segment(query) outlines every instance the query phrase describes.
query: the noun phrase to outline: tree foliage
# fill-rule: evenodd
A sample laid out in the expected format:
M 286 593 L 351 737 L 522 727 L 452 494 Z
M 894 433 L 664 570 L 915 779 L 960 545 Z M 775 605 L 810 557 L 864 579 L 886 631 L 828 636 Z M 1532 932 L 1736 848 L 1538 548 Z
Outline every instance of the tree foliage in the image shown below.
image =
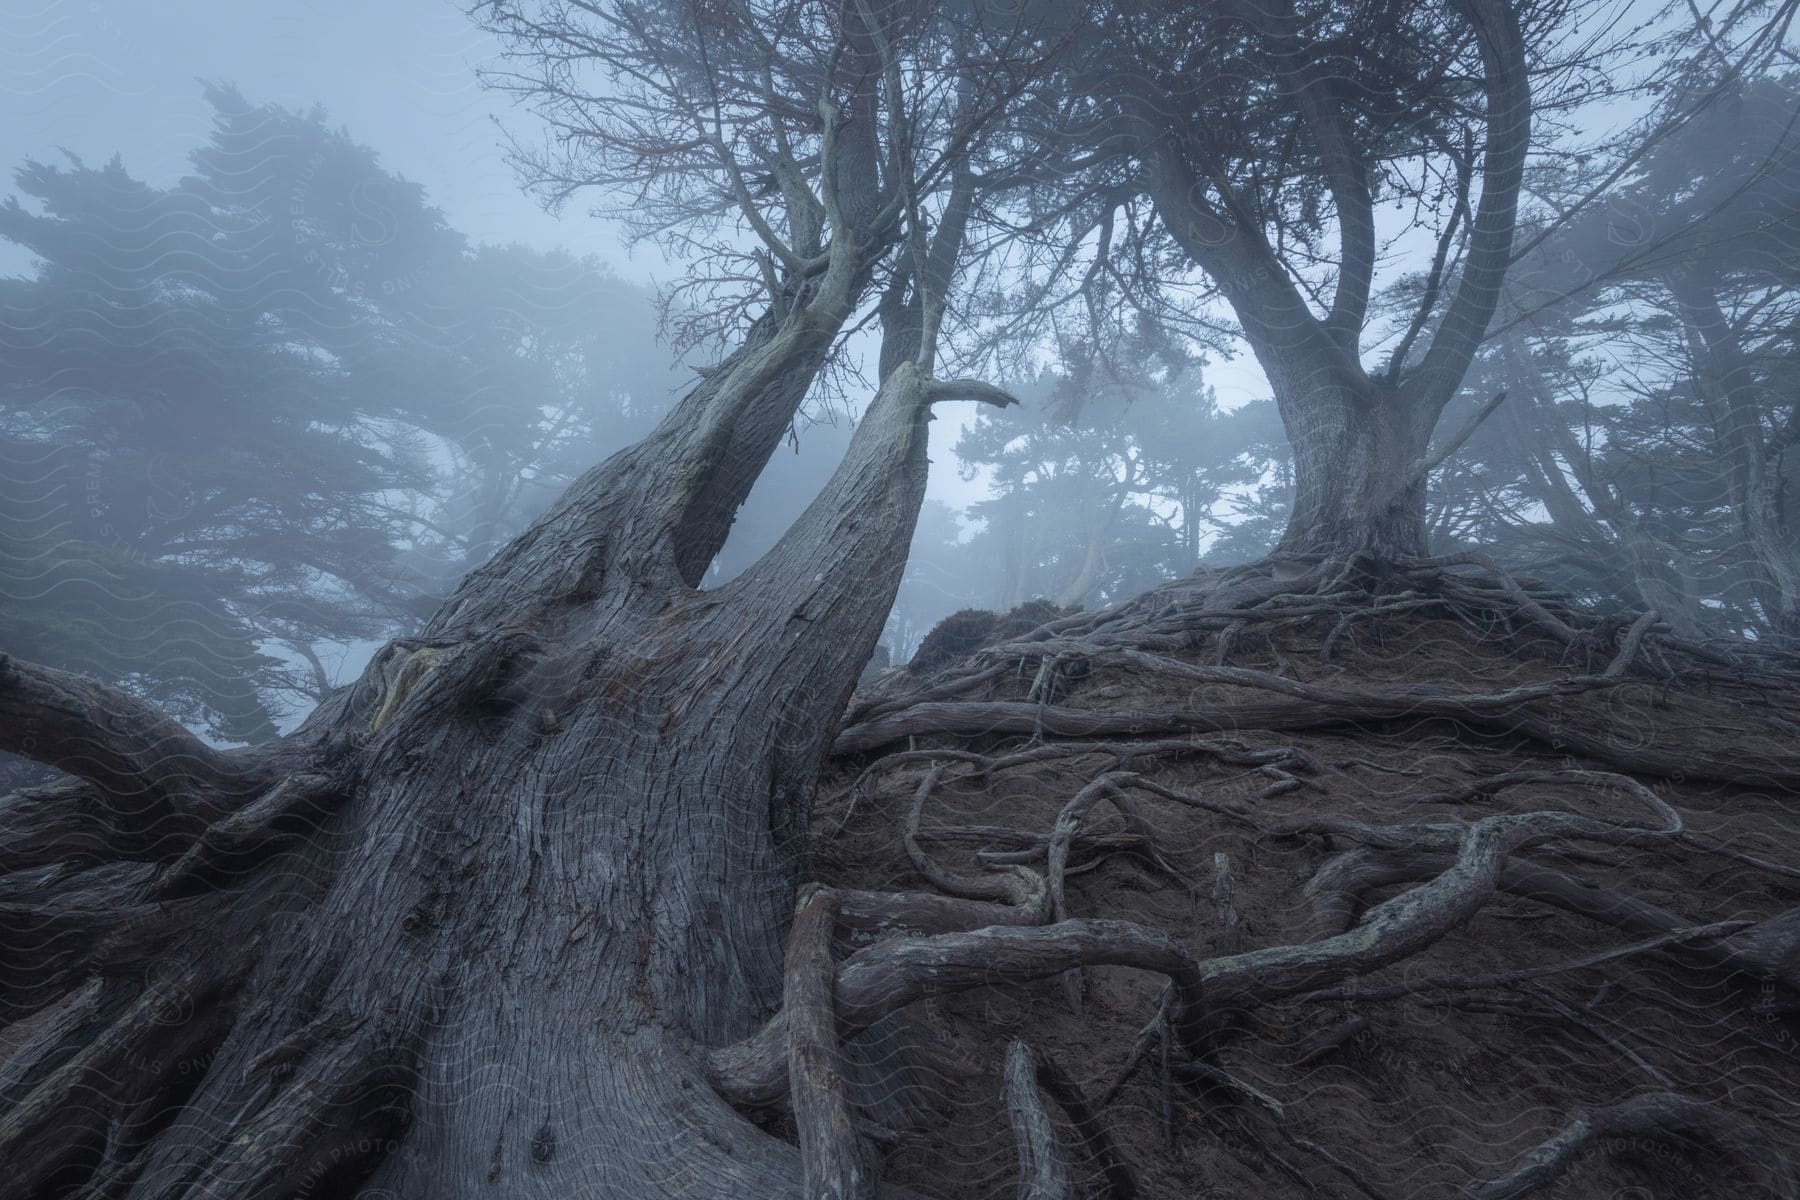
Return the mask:
M 163 187 L 136 180 L 117 157 L 106 165 L 26 163 L 0 216 L 0 235 L 33 255 L 32 273 L 0 282 L 4 305 L 6 577 L 10 596 L 0 636 L 51 664 L 133 687 L 223 740 L 267 740 L 297 697 L 316 703 L 335 684 L 319 654 L 414 627 L 455 579 L 545 505 L 596 453 L 640 435 L 667 404 L 674 376 L 642 351 L 655 332 L 644 298 L 586 261 L 514 247 L 470 247 L 411 186 L 322 116 L 251 104 L 231 89 L 211 88 L 215 127 L 187 177 Z

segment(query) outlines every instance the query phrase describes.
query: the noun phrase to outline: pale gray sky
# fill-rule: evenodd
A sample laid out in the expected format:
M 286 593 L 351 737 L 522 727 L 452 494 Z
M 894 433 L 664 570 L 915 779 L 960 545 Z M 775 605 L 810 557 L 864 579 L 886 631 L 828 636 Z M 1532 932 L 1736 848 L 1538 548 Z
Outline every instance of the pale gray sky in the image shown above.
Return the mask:
M 14 0 L 0 6 L 0 157 L 9 191 L 11 174 L 27 157 L 53 161 L 63 149 L 96 164 L 119 152 L 129 172 L 152 183 L 171 183 L 188 170 L 187 155 L 209 136 L 211 112 L 201 93 L 201 80 L 235 84 L 252 103 L 272 102 L 297 109 L 323 104 L 332 122 L 377 151 L 387 166 L 421 185 L 454 226 L 477 242 L 511 242 L 595 255 L 625 278 L 652 284 L 676 273 L 650 246 L 629 254 L 614 228 L 572 203 L 561 218 L 552 217 L 521 191 L 504 157 L 496 116 L 529 136 L 537 119 L 477 84 L 476 69 L 497 57 L 498 45 L 451 0 L 280 0 Z M 983 490 L 958 478 L 951 448 L 971 406 L 947 409 L 933 426 L 931 495 L 960 507 Z M 13 247 L 0 247 L 0 272 L 20 272 L 27 260 Z
M 652 247 L 628 254 L 611 224 L 589 217 L 578 203 L 555 219 L 522 193 L 504 159 L 496 115 L 529 136 L 536 119 L 476 83 L 476 68 L 495 59 L 499 45 L 475 26 L 454 0 L 11 0 L 0 6 L 0 83 L 5 119 L 0 121 L 0 163 L 9 173 L 27 157 L 53 158 L 59 148 L 98 162 L 120 151 L 130 171 L 153 182 L 170 182 L 186 169 L 186 155 L 208 136 L 210 113 L 199 80 L 236 84 L 252 102 L 272 101 L 295 109 L 322 103 L 336 123 L 379 152 L 390 168 L 423 185 L 454 226 L 481 243 L 514 241 L 596 255 L 624 277 L 645 283 L 670 278 L 681 268 L 664 263 Z M 968 414 L 946 410 L 934 428 L 932 494 L 959 506 L 977 489 L 956 479 L 950 446 Z M 1269 394 L 1261 372 L 1246 353 L 1214 364 L 1208 376 L 1226 408 Z M 1429 236 L 1405 246 L 1409 267 L 1429 256 Z M 0 246 L 0 271 L 18 271 L 24 263 L 13 248 Z
M 518 241 L 595 253 L 628 276 L 645 277 L 644 264 L 628 262 L 613 232 L 584 217 L 555 221 L 521 194 L 505 164 L 492 118 L 505 102 L 477 86 L 474 68 L 494 55 L 497 46 L 449 0 L 245 0 L 227 5 L 214 0 L 15 0 L 0 18 L 0 86 L 6 93 L 7 120 L 0 122 L 0 156 L 10 169 L 27 156 L 48 157 L 61 147 L 95 161 L 120 151 L 132 172 L 155 182 L 171 181 L 186 170 L 186 155 L 209 135 L 210 113 L 199 80 L 236 84 L 249 100 L 305 109 L 317 103 L 400 173 L 424 185 L 455 226 L 479 241 Z

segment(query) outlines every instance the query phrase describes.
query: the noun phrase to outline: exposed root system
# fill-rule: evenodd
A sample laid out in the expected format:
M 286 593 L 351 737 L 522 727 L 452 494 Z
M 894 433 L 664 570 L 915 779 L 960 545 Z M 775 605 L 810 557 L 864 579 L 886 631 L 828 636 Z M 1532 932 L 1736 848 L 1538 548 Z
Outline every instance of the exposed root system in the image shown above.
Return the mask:
M 1679 640 L 1651 614 L 1601 620 L 1479 558 L 1376 567 L 1361 563 L 1271 564 L 1179 581 L 1115 610 L 1057 618 L 922 677 L 890 670 L 852 706 L 814 822 L 814 869 L 840 899 L 835 995 L 841 1037 L 892 1013 L 911 1014 L 913 1076 L 922 1063 L 931 1118 L 887 1146 L 885 1179 L 939 1196 L 1472 1196 L 1577 1195 L 1794 1196 L 1800 1141 L 1800 760 L 1796 664 L 1769 653 Z M 780 1121 L 793 1016 L 783 1013 L 754 1038 L 714 1054 L 719 1089 L 747 1110 Z

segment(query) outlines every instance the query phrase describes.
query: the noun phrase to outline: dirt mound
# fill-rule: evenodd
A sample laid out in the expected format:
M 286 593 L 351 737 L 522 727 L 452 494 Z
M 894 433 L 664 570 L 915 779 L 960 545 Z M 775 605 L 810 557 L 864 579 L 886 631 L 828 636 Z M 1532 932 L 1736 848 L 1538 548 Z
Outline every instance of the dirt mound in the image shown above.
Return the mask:
M 1357 609 L 1296 600 L 1267 621 L 1248 615 L 1177 636 L 1144 629 L 1108 642 L 1103 625 L 1004 672 L 977 650 L 1000 643 L 991 614 L 958 614 L 926 640 L 940 666 L 974 653 L 960 691 L 934 687 L 854 712 L 813 815 L 814 876 L 839 889 L 977 894 L 1009 862 L 1063 884 L 1048 917 L 1126 919 L 1177 941 L 1206 972 L 1200 1050 L 1171 1033 L 1164 975 L 1105 965 L 1021 982 L 997 954 L 991 984 L 928 999 L 907 1009 L 917 1042 L 907 1086 L 934 1120 L 888 1142 L 885 1178 L 939 1197 L 1014 1197 L 1021 1169 L 1002 1081 L 1009 1045 L 1022 1039 L 1073 1089 L 1073 1104 L 1044 1103 L 1083 1196 L 1204 1197 L 1790 1196 L 1786 1161 L 1800 1160 L 1800 805 L 1800 693 L 1778 676 L 1646 649 L 1650 619 L 1559 637 L 1547 623 L 1395 602 Z M 1510 1175 L 1529 1153 L 1568 1128 L 1535 1177 Z M 1320 946 L 1277 967 L 1244 952 Z M 1492 835 L 1508 843 L 1484 868 L 1475 842 Z

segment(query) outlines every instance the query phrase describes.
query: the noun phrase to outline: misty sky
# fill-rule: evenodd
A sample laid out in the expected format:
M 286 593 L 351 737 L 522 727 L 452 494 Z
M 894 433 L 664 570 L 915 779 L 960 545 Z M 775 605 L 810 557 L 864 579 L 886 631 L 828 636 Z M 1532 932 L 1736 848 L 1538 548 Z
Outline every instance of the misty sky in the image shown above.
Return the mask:
M 296 109 L 323 104 L 334 123 L 377 151 L 387 166 L 422 185 L 453 226 L 477 242 L 515 241 L 541 248 L 560 246 L 600 258 L 626 279 L 647 283 L 668 279 L 681 268 L 664 263 L 652 246 L 628 253 L 614 228 L 573 204 L 559 220 L 522 192 L 504 158 L 497 116 L 525 135 L 534 134 L 536 118 L 479 85 L 475 70 L 498 56 L 498 42 L 476 27 L 455 0 L 57 0 L 9 0 L 0 6 L 0 83 L 9 119 L 0 123 L 0 152 L 9 192 L 12 172 L 28 157 L 54 161 L 60 148 L 98 165 L 117 151 L 132 174 L 153 183 L 171 183 L 187 171 L 187 155 L 209 135 L 211 111 L 201 94 L 201 80 L 237 85 L 251 103 L 272 102 Z M 950 446 L 973 407 L 959 404 L 943 411 L 933 430 L 931 494 L 960 508 L 983 489 L 959 480 Z M 1222 365 L 1208 375 L 1227 406 L 1268 393 L 1253 365 L 1241 362 Z M 17 247 L 0 246 L 0 273 L 29 269 Z
M 653 246 L 627 252 L 612 224 L 590 217 L 578 201 L 560 218 L 550 216 L 520 190 L 504 157 L 497 117 L 526 137 L 536 136 L 538 119 L 478 84 L 476 69 L 497 59 L 499 44 L 470 21 L 460 0 L 107 0 L 9 0 L 0 9 L 0 81 L 7 93 L 8 120 L 0 123 L 0 160 L 9 175 L 27 156 L 53 160 L 60 147 L 96 163 L 119 151 L 132 174 L 155 183 L 170 183 L 187 169 L 186 155 L 208 137 L 211 113 L 201 94 L 201 80 L 237 85 L 251 103 L 274 102 L 294 109 L 323 104 L 334 123 L 379 152 L 385 164 L 422 185 L 453 226 L 477 242 L 517 241 L 542 249 L 558 246 L 598 257 L 625 278 L 651 285 L 677 276 L 683 266 L 664 262 Z M 933 433 L 931 494 L 960 508 L 984 489 L 958 479 L 950 446 L 973 410 L 965 404 L 943 411 Z M 1207 378 L 1227 408 L 1269 393 L 1260 371 L 1246 353 L 1232 361 L 1211 363 Z M 28 268 L 17 248 L 0 245 L 0 273 Z M 1431 237 L 1421 230 L 1412 249 L 1428 259 Z
M 456 228 L 478 241 L 519 241 L 542 247 L 560 244 L 597 255 L 629 278 L 650 279 L 650 263 L 628 258 L 612 230 L 581 214 L 558 222 L 520 193 L 502 156 L 492 114 L 505 109 L 504 99 L 480 89 L 474 68 L 493 57 L 498 45 L 447 0 L 253 0 L 229 5 L 213 0 L 65 0 L 46 4 L 18 0 L 0 21 L 9 120 L 0 127 L 0 148 L 10 169 L 27 156 L 47 157 L 60 147 L 95 161 L 122 151 L 129 170 L 156 183 L 170 181 L 185 171 L 187 154 L 209 136 L 211 111 L 201 95 L 200 80 L 237 84 L 252 103 L 270 101 L 298 109 L 317 103 L 400 173 L 423 184 Z

